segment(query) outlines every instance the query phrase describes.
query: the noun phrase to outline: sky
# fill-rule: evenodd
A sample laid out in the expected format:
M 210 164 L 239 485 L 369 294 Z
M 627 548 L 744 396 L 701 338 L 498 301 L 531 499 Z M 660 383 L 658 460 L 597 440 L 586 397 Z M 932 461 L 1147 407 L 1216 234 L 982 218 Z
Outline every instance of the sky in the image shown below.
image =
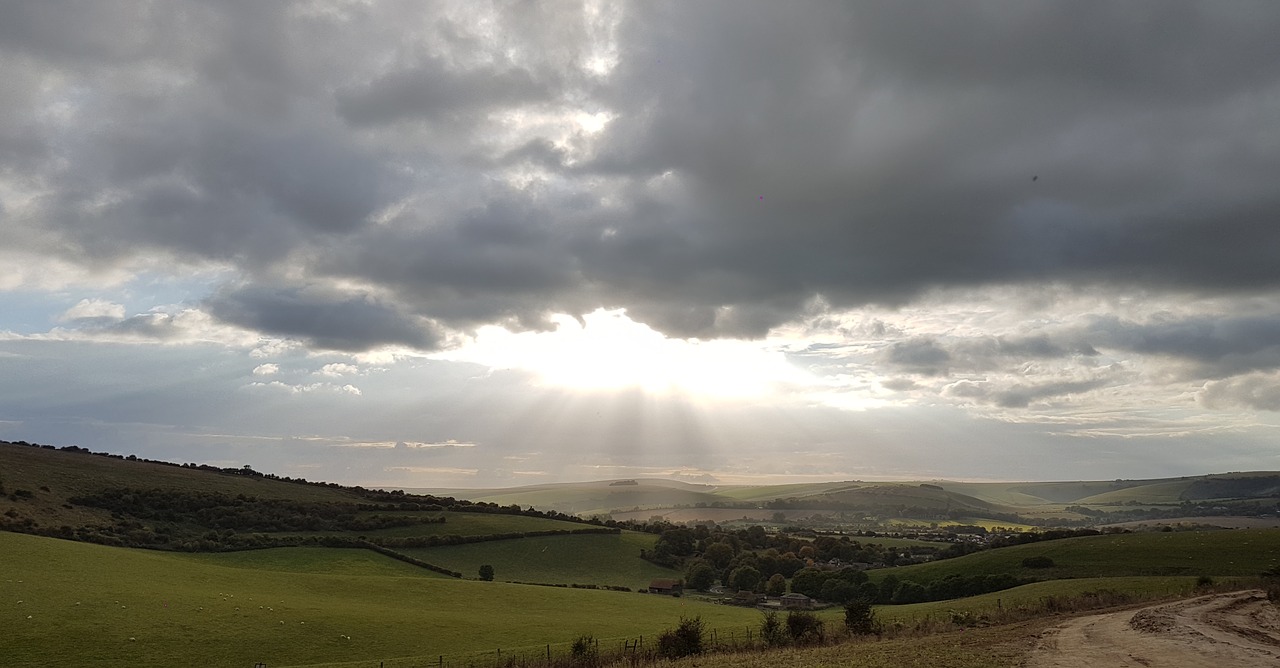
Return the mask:
M 0 437 L 176 461 L 233 466 L 350 484 L 461 489 L 645 476 L 733 484 L 867 479 L 1061 480 L 1157 477 L 1280 468 L 1280 28 L 1280 4 L 1271 1 L 993 2 L 223 2 L 168 1 L 0 3 Z

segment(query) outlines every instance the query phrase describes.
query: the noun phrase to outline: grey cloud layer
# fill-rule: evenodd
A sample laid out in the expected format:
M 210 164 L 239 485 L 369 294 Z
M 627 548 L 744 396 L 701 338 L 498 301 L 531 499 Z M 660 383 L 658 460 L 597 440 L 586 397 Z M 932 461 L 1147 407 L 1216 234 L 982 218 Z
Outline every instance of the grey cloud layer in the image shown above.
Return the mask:
M 1280 288 L 1280 201 L 1273 182 L 1280 165 L 1274 118 L 1280 103 L 1280 8 L 1268 2 L 1199 3 L 987 2 L 922 6 L 906 4 L 638 3 L 622 8 L 617 26 L 575 4 L 503 6 L 481 23 L 476 5 L 320 5 L 171 3 L 70 11 L 58 3 L 26 3 L 0 8 L 0 58 L 10 85 L 0 99 L 0 178 L 15 197 L 0 209 L 21 244 L 87 264 L 129 263 L 143 256 L 229 263 L 239 275 L 207 304 L 226 322 L 345 351 L 394 344 L 428 349 L 439 345 L 438 325 L 466 329 L 490 322 L 539 328 L 548 309 L 578 313 L 615 306 L 672 335 L 757 336 L 803 312 L 817 295 L 834 307 L 906 303 L 931 286 L 1057 281 L 1114 288 L 1138 285 L 1173 291 L 1265 291 Z M 1275 368 L 1274 324 L 1239 322 L 1239 330 L 1158 335 L 1139 326 L 1103 323 L 1080 341 L 989 342 L 997 351 L 947 350 L 917 343 L 889 352 L 888 363 L 939 374 L 958 357 L 1087 355 L 1090 344 L 1179 356 L 1232 373 Z M 567 119 L 573 112 L 613 114 L 603 131 L 592 136 Z M 335 281 L 365 285 L 375 299 L 334 288 Z M 601 75 L 595 59 L 617 63 Z

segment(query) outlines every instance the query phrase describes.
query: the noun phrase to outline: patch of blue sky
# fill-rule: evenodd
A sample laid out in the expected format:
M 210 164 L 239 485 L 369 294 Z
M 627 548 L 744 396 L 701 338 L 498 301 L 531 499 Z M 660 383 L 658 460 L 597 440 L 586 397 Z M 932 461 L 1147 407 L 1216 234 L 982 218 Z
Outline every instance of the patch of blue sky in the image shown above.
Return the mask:
M 102 290 L 74 289 L 53 291 L 25 290 L 0 291 L 0 330 L 22 335 L 42 333 L 62 324 L 62 316 L 70 309 L 83 300 L 95 300 L 122 305 L 125 317 L 148 312 L 159 307 L 195 307 L 210 294 L 216 282 L 207 274 L 181 279 L 158 273 L 142 273 L 127 283 Z

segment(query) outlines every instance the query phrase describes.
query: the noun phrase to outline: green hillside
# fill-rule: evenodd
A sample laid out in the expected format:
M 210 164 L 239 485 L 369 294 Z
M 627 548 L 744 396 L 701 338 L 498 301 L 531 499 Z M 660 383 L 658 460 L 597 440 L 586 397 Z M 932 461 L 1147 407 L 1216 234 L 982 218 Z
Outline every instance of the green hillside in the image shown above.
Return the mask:
M 6 668 L 57 666 L 142 668 L 199 665 L 244 667 L 261 661 L 272 667 L 346 661 L 368 661 L 413 656 L 433 661 L 440 655 L 457 662 L 465 654 L 567 643 L 584 632 L 605 639 L 651 635 L 676 624 L 681 616 L 700 615 L 713 627 L 738 628 L 758 622 L 756 611 L 653 595 L 452 580 L 393 562 L 357 563 L 377 556 L 348 550 L 283 548 L 256 553 L 188 555 L 110 547 L 0 532 L 0 626 L 0 655 Z
M 74 452 L 17 445 L 0 442 L 0 482 L 8 494 L 24 489 L 32 494 L 30 498 L 14 500 L 0 494 L 0 514 L 11 510 L 44 526 L 79 525 L 111 522 L 110 511 L 78 505 L 67 507 L 71 498 L 109 489 L 122 487 L 210 492 L 317 503 L 354 503 L 360 499 L 348 491 L 333 487 L 289 483 L 252 476 L 228 475 L 189 468 Z
M 903 580 L 912 580 L 923 584 L 950 575 L 998 574 L 1008 573 L 1020 578 L 1044 579 L 1147 576 L 1251 576 L 1280 565 L 1280 529 L 1242 529 L 1238 530 L 1117 534 L 1071 538 L 988 550 L 957 558 L 923 564 L 868 572 L 873 581 L 879 581 L 891 574 Z M 1039 556 L 1051 558 L 1055 565 L 1050 568 L 1027 568 L 1021 565 L 1024 559 Z
M 587 535 L 540 537 L 433 548 L 407 548 L 399 551 L 474 578 L 481 563 L 495 567 L 496 580 L 556 584 L 590 584 L 624 586 L 638 590 L 645 587 L 654 578 L 681 578 L 683 573 L 655 565 L 638 557 L 641 549 L 652 550 L 657 536 L 631 532 L 614 535 Z
M 532 532 L 583 530 L 583 523 L 522 514 L 450 499 L 438 499 L 287 480 L 250 470 L 172 465 L 49 448 L 0 443 L 0 528 L 113 545 L 203 551 L 300 543 L 312 539 L 329 541 L 366 537 L 373 541 L 436 536 L 476 536 Z

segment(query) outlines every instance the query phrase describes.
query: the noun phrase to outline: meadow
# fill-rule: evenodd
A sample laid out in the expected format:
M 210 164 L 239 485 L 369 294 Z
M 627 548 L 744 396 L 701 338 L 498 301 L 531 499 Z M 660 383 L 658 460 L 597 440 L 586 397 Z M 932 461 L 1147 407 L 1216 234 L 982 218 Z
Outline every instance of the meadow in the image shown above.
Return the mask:
M 682 616 L 701 615 L 711 627 L 743 629 L 758 622 L 757 611 L 654 595 L 454 580 L 361 551 L 318 548 L 280 548 L 254 552 L 190 555 L 108 547 L 0 531 L 0 626 L 0 653 L 7 668 L 61 665 L 141 668 L 178 665 L 251 666 L 259 660 L 272 667 L 401 658 L 401 665 L 435 663 L 442 654 L 446 664 L 460 665 L 478 653 L 533 651 L 551 644 L 561 649 L 581 634 L 591 634 L 606 643 L 655 634 L 676 624 Z
M 1265 570 L 1280 566 L 1280 531 L 1268 529 L 1242 529 L 1236 530 L 1135 533 L 1089 536 L 1048 541 L 983 551 L 960 558 L 892 569 L 869 571 L 869 577 L 877 582 L 891 574 L 901 579 L 925 583 L 950 575 L 996 574 L 1007 573 L 1020 578 L 1046 579 L 1151 576 L 1254 576 Z M 1052 559 L 1055 565 L 1048 568 L 1028 568 L 1022 565 L 1023 559 L 1042 556 Z
M 537 537 L 443 547 L 421 548 L 404 548 L 397 551 L 475 578 L 481 563 L 494 566 L 497 580 L 536 583 L 613 585 L 642 589 L 654 578 L 682 578 L 682 572 L 657 566 L 638 557 L 641 549 L 651 550 L 657 539 L 655 535 L 630 532 L 617 534 Z

